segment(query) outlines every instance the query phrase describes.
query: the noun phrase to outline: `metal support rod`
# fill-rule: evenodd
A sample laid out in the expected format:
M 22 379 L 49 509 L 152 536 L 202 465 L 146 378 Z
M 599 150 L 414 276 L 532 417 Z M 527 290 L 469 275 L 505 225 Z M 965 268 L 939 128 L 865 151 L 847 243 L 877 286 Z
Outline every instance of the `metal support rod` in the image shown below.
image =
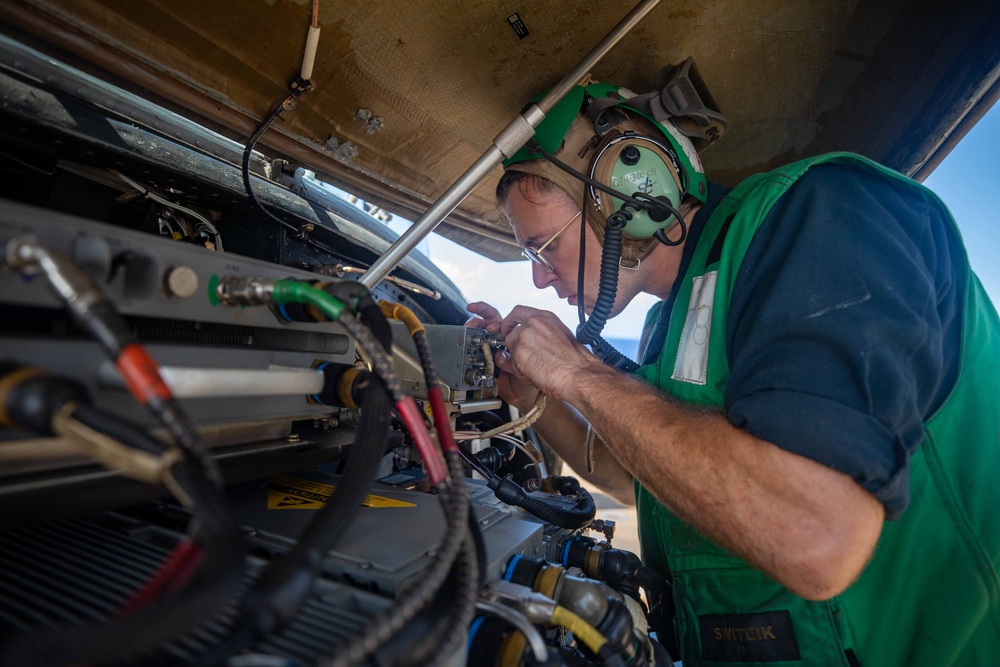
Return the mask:
M 370 289 L 380 282 L 448 215 L 508 156 L 524 145 L 534 134 L 534 129 L 544 120 L 545 114 L 591 71 L 594 66 L 658 4 L 659 0 L 641 0 L 544 98 L 523 115 L 518 115 L 494 140 L 494 144 L 464 173 L 453 184 L 365 273 L 360 282 Z

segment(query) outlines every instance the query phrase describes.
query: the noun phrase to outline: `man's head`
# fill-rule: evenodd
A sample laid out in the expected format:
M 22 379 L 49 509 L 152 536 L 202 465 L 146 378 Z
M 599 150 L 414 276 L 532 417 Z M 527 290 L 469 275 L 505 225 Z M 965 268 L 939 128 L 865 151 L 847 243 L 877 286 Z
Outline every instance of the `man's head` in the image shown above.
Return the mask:
M 503 179 L 498 187 L 498 196 L 512 225 L 516 240 L 523 247 L 531 262 L 532 275 L 535 286 L 541 290 L 551 286 L 560 298 L 576 305 L 582 211 L 580 204 L 554 182 L 528 172 L 514 171 Z M 600 247 L 596 236 L 588 224 L 587 235 L 587 246 L 590 250 L 585 260 L 585 282 L 591 286 L 585 306 L 591 306 L 596 295 L 593 286 L 599 273 Z
M 568 129 L 558 133 L 559 140 L 550 152 L 561 162 L 577 172 L 628 196 L 662 197 L 672 208 L 688 207 L 703 199 L 705 184 L 701 163 L 690 142 L 680 134 L 675 139 L 636 112 L 615 109 L 621 117 L 604 137 L 596 133 L 593 121 L 582 112 L 572 119 Z M 529 150 L 523 150 L 506 164 L 506 170 L 497 187 L 497 200 L 504 206 L 512 184 L 522 182 L 533 183 L 536 189 L 548 190 L 543 182 L 553 185 L 575 202 L 578 210 L 586 209 L 584 217 L 599 241 L 595 250 L 599 255 L 608 216 L 621 208 L 624 202 L 619 198 L 592 186 Z M 654 229 L 672 229 L 676 222 L 670 215 L 659 215 L 659 222 L 651 221 L 649 213 L 631 208 L 632 219 L 624 231 L 622 266 L 634 267 L 659 244 L 652 236 Z M 544 124 L 539 133 L 542 137 L 551 132 Z M 609 86 L 600 86 L 617 95 Z M 686 147 L 689 152 L 678 157 Z M 525 181 L 526 176 L 537 177 Z
M 605 83 L 578 87 L 552 109 L 536 132 L 536 140 L 505 163 L 506 172 L 497 187 L 497 196 L 514 228 L 515 235 L 533 262 L 533 278 L 538 288 L 553 286 L 561 297 L 575 303 L 580 231 L 578 213 L 587 221 L 588 251 L 584 269 L 586 289 L 593 293 L 600 270 L 601 249 L 608 215 L 620 210 L 628 197 L 655 199 L 685 213 L 706 198 L 707 187 L 694 141 L 706 145 L 718 138 L 725 127 L 725 117 L 706 107 L 690 83 L 693 63 L 688 61 L 678 68 L 668 68 L 661 91 L 641 96 Z M 651 235 L 658 229 L 670 230 L 679 222 L 661 206 L 640 210 L 632 205 L 624 234 L 620 266 L 635 269 L 660 243 Z M 602 191 L 543 158 L 547 152 L 572 169 L 625 195 L 623 199 Z M 682 118 L 697 116 L 704 125 L 683 131 L 671 120 Z M 682 88 L 692 102 L 679 109 L 674 98 Z M 628 283 L 636 272 L 621 271 L 621 279 Z M 544 245 L 539 262 L 535 252 Z M 634 294 L 619 300 L 625 305 Z M 587 301 L 592 302 L 596 294 L 588 294 Z
M 597 82 L 575 87 L 549 111 L 538 127 L 533 141 L 503 163 L 506 170 L 532 173 L 553 182 L 588 209 L 587 216 L 600 239 L 607 216 L 623 207 L 629 197 L 659 199 L 676 209 L 685 201 L 706 201 L 707 186 L 698 152 L 723 136 L 729 121 L 719 110 L 690 57 L 678 66 L 667 66 L 658 74 L 654 92 L 638 95 L 622 87 Z M 633 203 L 624 237 L 633 240 L 648 240 L 657 229 L 668 228 L 674 220 L 659 207 L 641 209 Z M 551 157 L 589 178 L 625 195 L 619 198 L 596 187 L 584 187 L 583 181 L 554 165 Z M 630 249 L 626 247 L 625 258 L 630 259 Z

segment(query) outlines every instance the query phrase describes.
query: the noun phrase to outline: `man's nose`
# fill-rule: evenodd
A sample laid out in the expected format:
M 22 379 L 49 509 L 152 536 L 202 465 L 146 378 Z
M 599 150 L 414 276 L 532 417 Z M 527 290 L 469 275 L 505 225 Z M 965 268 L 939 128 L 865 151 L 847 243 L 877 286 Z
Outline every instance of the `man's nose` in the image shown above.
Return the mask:
M 555 273 L 550 271 L 538 262 L 531 262 L 533 283 L 537 289 L 544 289 L 550 285 L 557 277 Z

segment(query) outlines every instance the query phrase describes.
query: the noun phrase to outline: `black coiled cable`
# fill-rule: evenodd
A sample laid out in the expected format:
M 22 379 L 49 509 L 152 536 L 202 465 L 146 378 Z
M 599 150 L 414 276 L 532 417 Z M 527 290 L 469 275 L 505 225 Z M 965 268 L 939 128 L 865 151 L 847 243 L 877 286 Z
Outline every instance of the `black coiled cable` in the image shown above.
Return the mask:
M 586 345 L 591 343 L 599 336 L 605 325 L 613 307 L 617 293 L 619 267 L 622 251 L 622 232 L 627 221 L 625 213 L 617 212 L 608 217 L 605 233 L 599 281 L 598 295 L 592 310 L 590 318 L 578 328 L 576 335 L 578 341 Z
M 597 356 L 607 365 L 627 373 L 632 373 L 639 368 L 639 364 L 627 357 L 598 335 L 594 340 L 592 344 L 593 353 Z

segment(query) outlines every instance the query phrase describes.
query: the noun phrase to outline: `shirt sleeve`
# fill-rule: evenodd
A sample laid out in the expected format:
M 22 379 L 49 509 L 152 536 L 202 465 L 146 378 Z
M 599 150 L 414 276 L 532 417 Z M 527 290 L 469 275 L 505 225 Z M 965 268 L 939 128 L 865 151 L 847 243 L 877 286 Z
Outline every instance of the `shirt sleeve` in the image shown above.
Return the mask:
M 886 177 L 842 165 L 824 164 L 809 169 L 774 206 L 747 250 L 731 300 L 726 343 L 731 372 L 724 403 L 730 422 L 753 435 L 849 475 L 884 504 L 888 519 L 899 518 L 909 501 L 908 461 L 923 439 L 923 423 L 949 392 L 955 379 L 961 331 L 961 305 L 965 278 L 955 268 L 964 265 L 961 244 L 945 212 L 915 191 Z

